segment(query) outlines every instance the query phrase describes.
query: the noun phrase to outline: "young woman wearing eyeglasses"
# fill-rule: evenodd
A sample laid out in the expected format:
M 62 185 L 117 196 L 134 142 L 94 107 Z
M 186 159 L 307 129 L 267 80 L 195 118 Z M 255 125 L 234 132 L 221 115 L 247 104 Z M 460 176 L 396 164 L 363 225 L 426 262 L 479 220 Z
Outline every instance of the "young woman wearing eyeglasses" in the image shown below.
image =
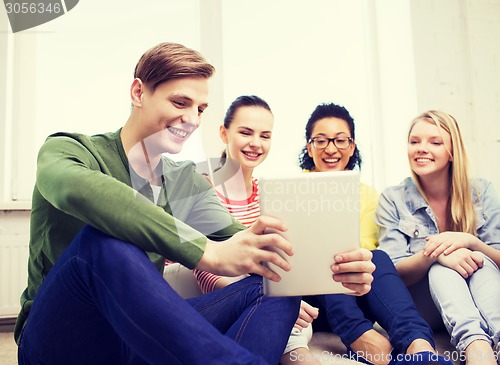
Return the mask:
M 500 312 L 500 201 L 491 183 L 483 179 L 470 179 L 467 156 L 457 121 L 449 114 L 439 111 L 431 110 L 420 115 L 412 121 L 408 136 L 408 161 L 413 174 L 399 185 L 385 189 L 381 196 L 377 210 L 376 219 L 381 228 L 380 247 L 389 254 L 406 284 L 412 286 L 423 280 L 427 281 L 433 299 L 451 336 L 451 341 L 460 352 L 460 358 L 468 365 L 495 365 L 499 362 Z
M 391 364 L 452 364 L 450 361 L 436 355 L 432 331 L 426 321 L 420 316 L 408 291 L 389 257 L 385 252 L 375 249 L 378 243 L 378 229 L 373 218 L 378 199 L 376 191 L 367 185 L 361 184 L 360 198 L 361 202 L 360 223 L 361 246 L 372 250 L 373 262 L 376 266 L 373 276 L 372 289 L 368 294 L 357 297 L 345 295 L 323 295 L 303 298 L 308 302 L 319 307 L 319 318 L 315 320 L 314 328 L 329 329 L 339 336 L 348 349 L 351 356 L 359 361 L 382 365 L 388 364 L 392 360 Z M 305 128 L 306 143 L 299 158 L 300 167 L 305 171 L 316 172 L 350 170 L 361 167 L 361 156 L 355 142 L 355 128 L 354 121 L 347 109 L 341 106 L 332 103 L 318 105 L 310 116 Z M 389 340 L 373 328 L 375 321 L 387 331 Z

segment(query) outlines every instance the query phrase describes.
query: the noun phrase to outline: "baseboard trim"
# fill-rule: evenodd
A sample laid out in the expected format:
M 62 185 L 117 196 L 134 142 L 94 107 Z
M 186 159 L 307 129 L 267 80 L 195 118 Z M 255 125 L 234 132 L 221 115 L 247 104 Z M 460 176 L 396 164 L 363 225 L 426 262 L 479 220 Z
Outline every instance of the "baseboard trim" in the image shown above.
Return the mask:
M 13 332 L 16 320 L 16 318 L 0 318 L 0 332 Z

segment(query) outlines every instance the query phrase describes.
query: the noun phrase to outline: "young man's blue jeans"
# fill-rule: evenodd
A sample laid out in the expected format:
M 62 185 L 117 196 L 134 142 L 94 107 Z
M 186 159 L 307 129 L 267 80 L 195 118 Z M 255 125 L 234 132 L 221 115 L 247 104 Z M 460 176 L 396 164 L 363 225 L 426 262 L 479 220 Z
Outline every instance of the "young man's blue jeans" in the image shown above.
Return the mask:
M 186 301 L 179 297 L 166 282 L 142 250 L 133 245 L 113 238 L 87 225 L 78 235 L 57 261 L 37 293 L 26 324 L 19 341 L 19 364 L 187 364 L 277 364 L 281 356 L 291 330 L 298 316 L 300 298 L 271 298 L 263 296 L 261 277 L 253 275 L 226 288 Z
M 400 277 L 391 260 L 384 251 L 374 250 L 372 262 L 377 266 L 373 274 L 372 290 L 367 294 L 360 297 L 345 295 L 323 295 L 315 298 L 323 310 L 324 320 L 328 322 L 330 329 L 339 336 L 345 345 L 349 346 L 364 333 L 373 328 L 373 323 L 378 322 L 388 333 L 389 339 L 395 350 L 393 355 L 404 354 L 408 346 L 416 339 L 425 339 L 434 347 L 433 334 L 431 328 L 420 315 L 406 286 Z

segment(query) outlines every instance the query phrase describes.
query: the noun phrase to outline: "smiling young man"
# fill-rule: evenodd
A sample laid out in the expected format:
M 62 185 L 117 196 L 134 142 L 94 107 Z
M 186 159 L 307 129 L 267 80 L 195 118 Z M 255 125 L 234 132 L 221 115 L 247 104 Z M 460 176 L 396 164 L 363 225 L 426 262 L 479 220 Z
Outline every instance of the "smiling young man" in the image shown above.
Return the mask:
M 262 275 L 278 281 L 280 277 L 260 263 L 272 262 L 285 270 L 290 270 L 286 260 L 262 247 L 275 246 L 292 255 L 292 245 L 278 234 L 262 235 L 267 227 L 285 231 L 283 223 L 268 217 L 262 217 L 248 230 L 235 221 L 221 205 L 210 184 L 194 170 L 193 162 L 176 163 L 161 154 L 179 152 L 185 141 L 200 124 L 201 115 L 208 104 L 208 81 L 214 70 L 199 53 L 176 43 L 162 43 L 147 51 L 138 62 L 130 91 L 132 111 L 125 125 L 115 132 L 90 136 L 71 133 L 57 133 L 48 138 L 39 153 L 32 207 L 28 286 L 21 298 L 22 307 L 15 329 L 20 364 L 254 364 L 277 363 L 299 310 L 299 298 L 265 298 L 262 293 Z M 186 301 L 177 295 L 161 276 L 166 259 L 221 275 L 257 274 L 222 290 Z M 358 284 L 360 292 L 369 290 L 371 264 L 367 257 L 345 256 L 345 262 L 338 265 L 340 276 L 355 271 L 346 281 Z

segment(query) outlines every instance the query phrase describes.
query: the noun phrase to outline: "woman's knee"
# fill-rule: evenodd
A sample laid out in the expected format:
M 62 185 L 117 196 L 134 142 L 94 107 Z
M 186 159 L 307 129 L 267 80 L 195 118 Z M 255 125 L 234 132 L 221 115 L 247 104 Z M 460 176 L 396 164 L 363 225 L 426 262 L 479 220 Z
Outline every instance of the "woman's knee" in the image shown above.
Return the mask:
M 373 250 L 371 251 L 373 255 L 372 260 L 375 265 L 394 266 L 391 259 L 390 258 L 386 252 L 381 250 Z
M 498 272 L 500 270 L 496 263 L 488 256 L 482 252 L 478 251 L 474 251 L 474 253 L 481 255 L 483 258 L 483 267 L 487 267 L 490 270 Z
M 436 282 L 442 282 L 448 278 L 459 278 L 463 279 L 463 277 L 456 271 L 452 269 L 437 262 L 433 263 L 428 271 L 428 276 L 429 286 Z
M 386 252 L 381 250 L 372 250 L 373 256 L 372 261 L 376 267 L 375 272 L 372 274 L 376 277 L 386 273 L 397 274 L 397 271 L 392 261 Z

